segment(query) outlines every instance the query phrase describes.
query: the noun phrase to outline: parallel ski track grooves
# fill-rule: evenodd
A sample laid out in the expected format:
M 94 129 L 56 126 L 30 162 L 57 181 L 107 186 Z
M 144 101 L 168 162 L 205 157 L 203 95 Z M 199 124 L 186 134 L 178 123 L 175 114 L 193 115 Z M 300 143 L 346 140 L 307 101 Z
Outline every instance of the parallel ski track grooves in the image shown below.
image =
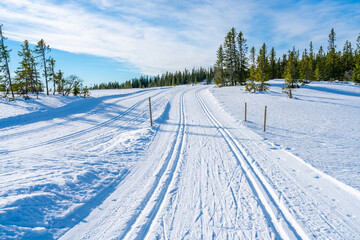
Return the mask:
M 114 117 L 106 121 L 89 128 L 78 131 L 67 135 L 52 139 L 41 143 L 28 146 L 20 149 L 16 149 L 8 151 L 5 151 L 6 153 L 23 151 L 26 150 L 39 147 L 45 146 L 54 143 L 67 140 L 79 136 L 81 136 L 86 133 L 93 131 L 109 124 L 127 115 L 137 108 L 143 103 L 147 101 L 147 99 L 143 99 L 134 104 L 123 112 L 117 116 Z M 161 91 L 153 96 L 153 97 L 163 92 L 164 91 Z
M 180 107 L 179 111 L 180 115 L 180 123 L 176 135 L 175 139 L 171 146 L 171 149 L 168 154 L 162 167 L 156 175 L 156 178 L 154 184 L 141 203 L 139 211 L 129 220 L 126 228 L 122 234 L 118 239 L 122 239 L 126 238 L 133 228 L 134 225 L 139 218 L 141 214 L 144 214 L 144 209 L 150 204 L 148 203 L 154 202 L 154 205 L 148 214 L 146 222 L 141 226 L 139 231 L 137 231 L 137 235 L 134 239 L 144 239 L 146 236 L 162 204 L 165 197 L 170 184 L 173 178 L 174 173 L 179 161 L 184 140 L 185 132 L 185 119 L 184 102 L 183 98 L 184 94 L 183 92 L 180 98 Z M 151 199 L 155 193 L 158 188 L 161 188 L 160 192 L 155 200 L 151 202 Z M 169 166 L 170 162 L 174 158 L 172 165 L 173 166 Z M 165 183 L 159 186 L 160 182 Z M 171 171 L 167 174 L 163 174 L 167 172 L 167 171 Z M 160 181 L 160 180 L 164 178 L 164 180 Z
M 227 129 L 225 129 L 215 117 L 211 113 L 197 91 L 196 94 L 197 99 L 206 115 L 223 136 L 227 144 L 234 155 L 238 163 L 242 168 L 249 183 L 254 193 L 257 197 L 264 214 L 270 218 L 272 227 L 281 239 L 293 239 L 294 237 L 298 239 L 309 239 L 309 238 L 302 228 L 297 222 L 294 217 L 286 207 L 279 200 L 275 192 L 262 174 L 251 162 L 248 158 L 244 150 L 238 142 L 232 136 Z M 288 232 L 292 233 L 294 236 L 289 236 Z M 281 218 L 284 222 L 279 221 Z

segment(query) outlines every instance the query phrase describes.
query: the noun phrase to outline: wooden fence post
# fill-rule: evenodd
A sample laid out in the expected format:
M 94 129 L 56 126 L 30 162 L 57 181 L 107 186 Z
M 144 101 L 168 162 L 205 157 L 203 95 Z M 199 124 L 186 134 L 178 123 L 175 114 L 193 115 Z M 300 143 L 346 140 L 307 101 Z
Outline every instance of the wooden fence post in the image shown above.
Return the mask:
M 247 103 L 245 101 L 245 123 L 247 120 Z
M 151 103 L 151 99 L 149 96 L 149 106 L 150 116 L 150 120 L 151 128 L 153 126 L 152 115 Z
M 264 113 L 264 125 L 263 130 L 265 133 L 266 129 L 266 120 L 267 110 L 267 106 L 265 106 Z

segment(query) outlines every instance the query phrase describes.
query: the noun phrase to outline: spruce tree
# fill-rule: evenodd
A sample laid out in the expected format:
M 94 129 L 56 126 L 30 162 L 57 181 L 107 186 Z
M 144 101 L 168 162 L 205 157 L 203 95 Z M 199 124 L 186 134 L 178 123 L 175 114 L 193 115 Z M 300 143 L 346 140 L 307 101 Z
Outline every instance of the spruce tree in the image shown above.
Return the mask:
M 313 45 L 311 41 L 310 43 L 310 48 L 308 62 L 308 67 L 309 73 L 308 77 L 310 81 L 313 81 L 314 79 L 314 60 Z
M 357 84 L 360 84 L 360 55 L 357 55 L 356 58 L 355 66 L 353 70 L 352 81 L 353 81 Z
M 255 74 L 256 70 L 255 61 L 255 49 L 253 46 L 250 51 L 250 56 L 251 64 L 249 77 L 247 80 L 245 87 L 245 91 L 251 92 L 252 91 L 255 93 L 257 91 L 256 78 Z
M 238 64 L 237 59 L 236 40 L 235 42 L 236 34 L 235 28 L 232 28 L 228 33 L 226 37 L 225 36 L 224 49 L 224 64 L 225 68 L 226 76 L 231 84 L 234 85 L 236 84 L 236 68 Z
M 292 93 L 293 89 L 296 87 L 298 87 L 296 80 L 294 77 L 295 69 L 294 69 L 295 67 L 293 63 L 294 56 L 290 55 L 285 69 L 284 78 L 285 79 L 283 88 L 283 92 L 287 93 L 289 97 L 289 98 L 293 98 Z
M 273 46 L 270 52 L 270 66 L 269 64 L 270 70 L 269 68 L 270 75 L 270 79 L 274 79 L 277 78 L 277 70 L 276 57 L 276 53 L 274 48 Z
M 247 43 L 246 45 L 247 40 L 244 36 L 242 32 L 240 30 L 240 32 L 237 36 L 238 56 L 238 68 L 237 72 L 239 76 L 239 81 L 240 85 L 244 85 L 246 80 L 248 61 L 248 60 L 246 56 L 248 51 Z
M 350 42 L 346 40 L 345 45 L 344 43 L 343 53 L 341 57 L 341 63 L 342 68 L 341 72 L 342 74 L 342 78 L 347 81 L 349 81 L 351 78 L 354 65 L 354 59 L 353 50 Z
M 217 59 L 214 68 L 215 72 L 215 76 L 214 81 L 215 84 L 220 86 L 224 84 L 224 56 L 223 49 L 222 45 L 220 45 L 217 52 Z M 186 69 L 185 70 L 186 72 Z
M 332 28 L 330 33 L 328 42 L 329 42 L 328 50 L 328 54 L 326 56 L 325 66 L 326 72 L 325 78 L 326 80 L 330 80 L 332 81 L 336 79 L 339 79 L 338 64 L 338 56 L 336 52 L 336 44 L 335 46 L 336 35 L 334 29 Z
M 50 72 L 48 76 L 49 76 L 49 82 L 52 81 L 53 83 L 53 95 L 55 95 L 56 89 L 55 71 L 55 63 L 56 61 L 51 57 L 50 57 L 47 62 L 48 62 L 48 66 L 49 72 Z
M 4 25 L 0 24 L 0 61 L 1 59 L 0 72 L 1 72 L 5 75 L 3 77 L 5 84 L 5 97 L 8 93 L 9 89 L 10 89 L 12 96 L 13 101 L 15 99 L 14 94 L 11 76 L 9 67 L 10 57 L 9 52 L 10 54 L 11 50 L 7 50 L 7 46 L 5 46 L 4 40 L 6 40 L 7 39 L 3 36 L 2 27 Z
M 34 77 L 32 66 L 33 67 L 32 63 L 33 59 L 29 45 L 29 43 L 26 39 L 22 45 L 21 44 L 22 50 L 18 52 L 18 56 L 22 58 L 22 59 L 19 64 L 20 65 L 16 71 L 15 84 L 17 90 L 19 94 L 28 96 L 28 92 L 31 91 L 32 85 L 34 82 L 33 76 Z
M 269 79 L 268 69 L 268 65 L 267 48 L 266 44 L 264 43 L 259 51 L 259 54 L 257 58 L 257 66 L 256 70 L 255 75 L 256 82 L 258 82 L 258 91 L 267 91 L 269 88 L 269 84 L 267 83 Z
M 326 57 L 323 50 L 322 46 L 320 46 L 318 53 L 316 57 L 316 63 L 315 76 L 315 80 L 320 81 L 325 80 L 325 65 Z
M 37 56 L 41 58 L 41 60 L 40 60 L 44 69 L 44 74 L 46 87 L 46 91 L 47 95 L 49 95 L 48 80 L 48 74 L 46 60 L 46 53 L 50 51 L 50 48 L 48 44 L 47 46 L 42 38 L 37 44 L 35 47 L 35 51 L 34 51 Z

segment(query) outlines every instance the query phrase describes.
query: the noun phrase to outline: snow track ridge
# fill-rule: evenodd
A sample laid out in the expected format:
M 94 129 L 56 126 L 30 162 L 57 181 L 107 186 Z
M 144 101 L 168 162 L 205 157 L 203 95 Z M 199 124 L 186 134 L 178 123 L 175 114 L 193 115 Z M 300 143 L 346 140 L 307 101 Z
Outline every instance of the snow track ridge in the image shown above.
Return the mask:
M 274 230 L 280 238 L 285 239 L 309 239 L 309 238 L 297 221 L 287 208 L 281 201 L 274 190 L 256 166 L 255 166 L 247 155 L 245 151 L 237 141 L 230 133 L 213 115 L 208 108 L 197 90 L 196 96 L 204 112 L 209 119 L 219 131 L 222 134 L 230 149 L 236 158 L 238 163 L 244 171 L 246 177 L 256 197 L 258 197 L 259 203 L 264 213 L 268 218 Z
M 140 206 L 140 210 L 129 220 L 126 228 L 122 234 L 118 239 L 144 239 L 149 231 L 152 224 L 156 218 L 158 212 L 164 200 L 169 187 L 172 181 L 174 173 L 177 167 L 181 154 L 184 143 L 185 129 L 185 117 L 183 93 L 180 98 L 180 122 L 175 139 L 171 145 L 171 148 L 162 167 L 156 175 L 156 179 L 152 187 L 143 200 Z

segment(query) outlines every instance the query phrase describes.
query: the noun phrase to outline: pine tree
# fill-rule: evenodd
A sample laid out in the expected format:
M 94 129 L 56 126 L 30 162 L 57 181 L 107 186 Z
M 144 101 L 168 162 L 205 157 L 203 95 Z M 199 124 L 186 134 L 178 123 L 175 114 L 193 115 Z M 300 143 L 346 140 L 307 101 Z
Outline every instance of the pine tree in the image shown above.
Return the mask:
M 255 52 L 256 52 L 254 47 L 252 47 L 250 51 L 250 58 L 251 62 L 250 73 L 249 79 L 248 77 L 245 87 L 245 91 L 251 92 L 252 91 L 255 93 L 257 90 L 257 86 L 255 80 L 256 82 L 255 74 L 256 70 L 255 61 Z
M 16 71 L 15 84 L 17 90 L 19 94 L 24 95 L 28 98 L 28 92 L 31 91 L 32 85 L 34 83 L 33 74 L 32 63 L 33 59 L 30 48 L 29 47 L 29 43 L 26 39 L 22 45 L 21 44 L 22 50 L 18 52 L 19 57 L 23 58 L 22 59 L 19 64 L 21 64 L 20 65 Z
M 270 78 L 272 79 L 276 79 L 277 77 L 277 70 L 276 57 L 276 53 L 274 48 L 273 46 L 270 52 L 270 67 L 269 65 L 270 69 L 269 70 L 270 74 Z
M 50 57 L 47 62 L 48 62 L 49 76 L 48 74 L 49 78 L 49 82 L 53 81 L 53 95 L 55 95 L 56 89 L 55 71 L 55 63 L 56 61 L 51 57 Z
M 215 72 L 215 76 L 214 81 L 215 84 L 220 86 L 224 84 L 224 57 L 223 48 L 221 44 L 217 52 L 217 60 L 214 67 Z M 186 68 L 184 73 L 185 74 L 186 72 Z
M 342 71 L 343 78 L 344 80 L 349 81 L 352 77 L 352 73 L 354 65 L 354 59 L 353 50 L 350 42 L 346 40 L 345 45 L 344 43 L 343 53 L 341 57 L 342 69 L 341 73 Z
M 37 56 L 41 58 L 41 62 L 44 69 L 44 74 L 46 87 L 46 91 L 47 95 L 49 95 L 48 80 L 48 76 L 46 60 L 46 53 L 50 51 L 50 48 L 48 44 L 47 46 L 42 38 L 37 44 L 35 47 L 35 51 L 34 51 Z
M 3 36 L 2 27 L 4 25 L 0 24 L 0 59 L 2 63 L 0 66 L 0 72 L 2 72 L 4 74 L 3 79 L 5 87 L 5 97 L 8 93 L 9 89 L 10 89 L 12 96 L 13 101 L 15 99 L 14 94 L 11 76 L 9 67 L 10 57 L 9 52 L 10 54 L 11 50 L 7 50 L 7 45 L 6 47 L 3 41 L 7 39 Z
M 269 88 L 269 84 L 267 83 L 269 79 L 268 69 L 268 65 L 267 48 L 266 44 L 264 43 L 259 51 L 259 54 L 257 58 L 257 66 L 255 74 L 256 83 L 257 82 L 259 83 L 258 87 L 258 91 L 267 91 Z
M 300 64 L 300 80 L 303 85 L 307 80 L 310 80 L 310 70 L 309 57 L 307 53 L 307 49 L 305 49 L 303 53 L 302 58 Z
M 237 56 L 236 43 L 235 39 L 236 37 L 236 33 L 235 28 L 232 28 L 225 38 L 224 47 L 224 64 L 225 68 L 226 76 L 231 84 L 234 85 L 236 84 L 236 68 L 238 63 L 237 62 Z
M 313 81 L 314 79 L 314 60 L 313 45 L 311 41 L 310 43 L 310 48 L 308 62 L 308 67 L 309 73 L 308 77 L 310 81 Z
M 237 72 L 239 76 L 239 83 L 242 85 L 244 85 L 246 80 L 247 70 L 248 60 L 246 56 L 248 51 L 247 43 L 246 45 L 247 40 L 244 36 L 242 32 L 240 30 L 240 32 L 237 36 L 238 56 L 238 68 Z
M 315 76 L 315 80 L 320 81 L 325 80 L 325 65 L 326 57 L 323 50 L 322 46 L 320 46 L 318 53 L 316 57 L 316 63 Z
M 333 81 L 331 80 L 339 79 L 338 62 L 338 56 L 336 52 L 336 44 L 335 46 L 336 35 L 334 29 L 332 28 L 330 33 L 328 42 L 329 42 L 328 50 L 328 54 L 326 55 L 326 59 L 325 66 L 326 72 L 325 79 Z
M 357 84 L 360 84 L 360 55 L 357 55 L 356 58 L 355 66 L 353 70 L 352 81 L 353 81 Z
M 293 59 L 294 59 L 293 53 L 290 54 L 285 70 L 284 77 L 285 80 L 283 88 L 283 92 L 287 93 L 289 97 L 289 98 L 293 98 L 292 93 L 293 89 L 296 87 L 298 87 L 296 80 L 294 77 L 295 69 L 294 69 L 295 67 L 293 63 Z

